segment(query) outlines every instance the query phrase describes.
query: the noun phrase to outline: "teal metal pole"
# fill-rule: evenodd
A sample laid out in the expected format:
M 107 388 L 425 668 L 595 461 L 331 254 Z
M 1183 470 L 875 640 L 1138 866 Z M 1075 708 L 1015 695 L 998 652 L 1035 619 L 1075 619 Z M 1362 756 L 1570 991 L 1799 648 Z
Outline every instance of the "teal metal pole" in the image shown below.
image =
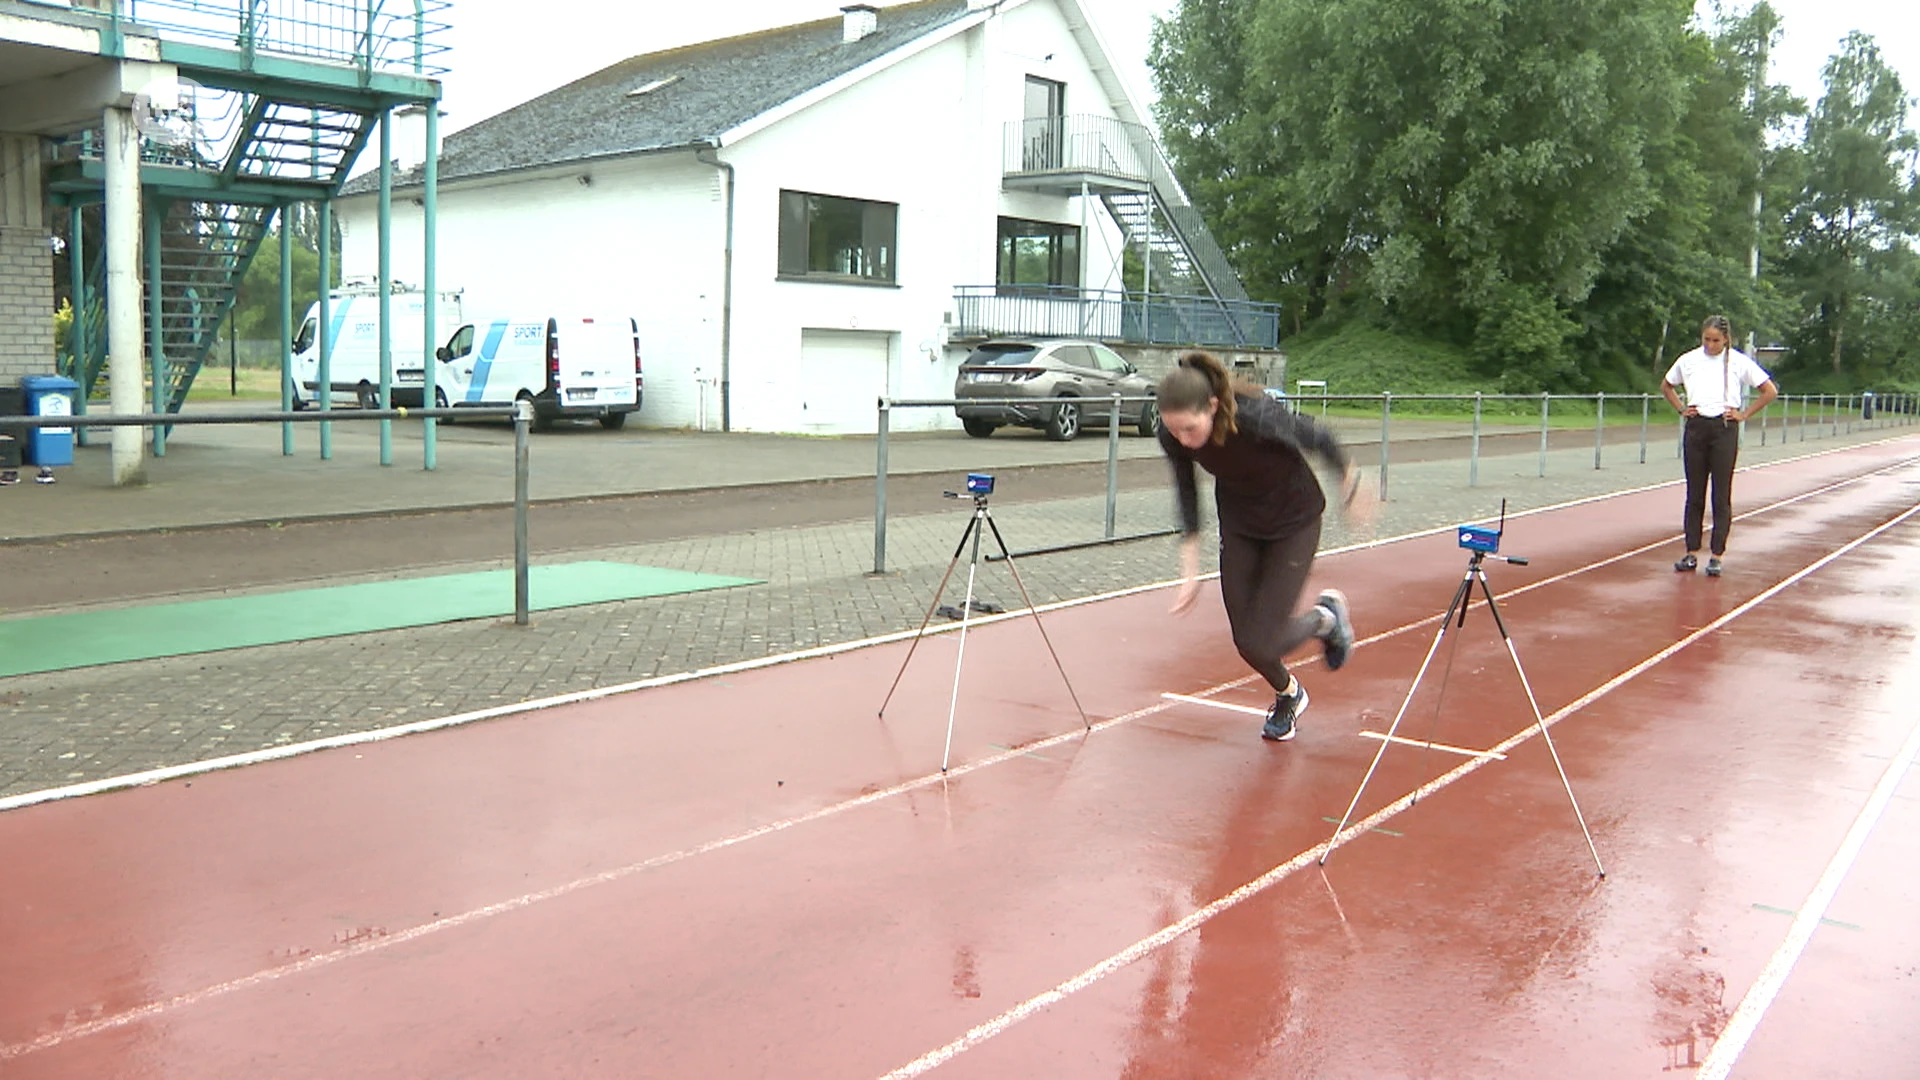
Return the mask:
M 437 100 L 427 102 L 423 183 L 423 219 L 424 239 L 423 282 L 425 294 L 423 301 L 423 407 L 430 408 L 437 405 L 436 311 L 437 307 L 436 243 L 437 225 L 437 133 L 439 105 Z M 431 417 L 424 419 L 423 436 L 424 468 L 429 471 L 437 469 L 437 420 Z M 416 19 L 420 5 L 416 0 Z
M 83 210 L 79 205 L 69 207 L 68 251 L 70 275 L 70 298 L 73 316 L 69 329 L 69 345 L 74 361 L 71 376 L 78 385 L 73 404 L 74 410 L 79 415 L 86 415 L 90 388 L 87 370 L 90 353 L 87 320 L 90 304 L 86 292 L 85 255 L 83 240 Z M 76 427 L 74 431 L 77 445 L 87 446 L 87 427 Z
M 331 199 L 319 203 L 319 274 L 320 282 L 318 304 L 317 334 L 318 362 L 316 394 L 322 414 L 331 411 L 331 379 L 330 352 L 332 345 L 330 300 L 331 286 L 331 244 L 332 228 Z M 318 424 L 321 460 L 330 460 L 332 456 L 332 421 L 323 420 Z
M 380 157 L 377 231 L 378 237 L 379 409 L 388 410 L 392 408 L 391 274 L 392 114 L 390 109 L 382 109 L 380 117 L 379 142 Z M 392 465 L 392 421 L 383 418 L 379 423 L 379 462 L 383 467 Z
M 280 226 L 279 277 L 280 373 L 280 405 L 282 413 L 292 411 L 293 388 L 292 339 L 295 330 L 292 311 L 292 250 L 296 241 L 293 235 L 291 205 L 282 203 L 276 209 Z M 293 427 L 291 422 L 282 422 L 282 452 L 286 457 L 295 454 Z
M 151 395 L 153 413 L 165 413 L 168 376 L 163 346 L 161 227 L 165 206 L 155 201 L 147 201 L 142 204 L 145 212 L 143 228 L 147 266 L 148 316 L 148 345 L 152 386 Z M 166 427 L 157 423 L 152 429 L 152 450 L 156 458 L 165 456 Z

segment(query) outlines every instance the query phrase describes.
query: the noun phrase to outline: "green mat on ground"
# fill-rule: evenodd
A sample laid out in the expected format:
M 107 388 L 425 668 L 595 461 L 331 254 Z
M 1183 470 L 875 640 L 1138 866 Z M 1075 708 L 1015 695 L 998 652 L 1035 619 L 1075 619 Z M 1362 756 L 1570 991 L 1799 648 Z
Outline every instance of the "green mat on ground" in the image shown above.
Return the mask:
M 436 624 L 458 620 L 511 616 L 515 602 L 511 570 L 497 570 L 82 612 L 0 620 L 0 677 Z M 528 606 L 540 610 L 757 584 L 756 580 L 601 561 L 531 566 Z

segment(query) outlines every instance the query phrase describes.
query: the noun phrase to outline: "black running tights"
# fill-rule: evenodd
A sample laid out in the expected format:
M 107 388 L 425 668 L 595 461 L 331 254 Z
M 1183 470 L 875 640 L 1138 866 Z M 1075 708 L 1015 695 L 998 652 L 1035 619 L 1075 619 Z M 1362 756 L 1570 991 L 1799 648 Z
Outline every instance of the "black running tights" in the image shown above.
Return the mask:
M 1304 642 L 1318 636 L 1322 621 L 1315 610 L 1295 613 L 1314 559 L 1321 528 L 1318 517 L 1291 535 L 1273 539 L 1257 539 L 1226 533 L 1221 536 L 1220 587 L 1236 647 L 1243 659 L 1270 683 L 1276 693 L 1283 692 L 1291 680 L 1282 657 Z

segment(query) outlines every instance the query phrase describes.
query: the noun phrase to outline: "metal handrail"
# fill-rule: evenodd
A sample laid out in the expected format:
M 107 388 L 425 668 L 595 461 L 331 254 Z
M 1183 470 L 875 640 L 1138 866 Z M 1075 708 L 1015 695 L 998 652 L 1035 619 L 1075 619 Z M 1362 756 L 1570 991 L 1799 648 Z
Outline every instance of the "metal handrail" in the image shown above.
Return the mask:
M 437 76 L 450 70 L 442 61 L 428 62 L 450 50 L 439 37 L 452 27 L 447 17 L 452 0 L 275 0 L 270 10 L 258 0 L 124 0 L 105 16 L 122 34 L 131 25 L 169 37 L 250 54 L 269 53 L 348 64 L 361 70 Z
M 1578 401 L 1594 403 L 1593 469 L 1603 468 L 1608 403 L 1640 403 L 1638 464 L 1646 465 L 1653 395 L 1583 394 L 1381 394 L 1290 395 L 1286 401 L 1300 412 L 1318 401 L 1323 409 L 1328 402 L 1376 402 L 1380 409 L 1379 466 L 1379 498 L 1387 499 L 1393 407 L 1408 402 L 1473 403 L 1468 460 L 1468 487 L 1478 487 L 1485 404 L 1491 401 L 1539 404 L 1539 476 L 1546 477 L 1553 401 Z M 1900 394 L 1778 396 L 1780 441 L 1789 441 L 1795 400 L 1800 406 L 1798 437 L 1804 442 L 1810 425 L 1809 410 L 1814 410 L 1816 433 L 1830 428 L 1833 436 L 1852 431 L 1855 418 L 1879 427 L 1920 423 L 1920 395 Z M 1146 396 L 1086 394 L 1050 397 L 877 398 L 876 489 L 873 574 L 886 573 L 886 542 L 888 445 L 892 411 L 897 408 L 944 408 L 965 405 L 1051 405 L 1071 402 L 1093 407 L 1106 402 L 1116 415 L 1121 404 L 1154 400 Z M 1156 531 L 1122 538 L 1115 535 L 1119 423 L 1108 422 L 1107 507 L 1104 537 L 1078 544 L 1057 545 L 1048 551 L 1163 535 Z M 1770 410 L 1757 418 L 1761 446 L 1770 438 Z M 1675 457 L 1682 453 L 1682 440 L 1675 438 Z M 1866 416 L 1869 400 L 1874 414 Z
M 356 421 L 426 420 L 496 418 L 512 419 L 514 428 L 515 625 L 526 626 L 530 620 L 530 588 L 528 515 L 530 463 L 528 433 L 533 417 L 532 403 L 523 400 L 511 406 L 480 406 L 456 408 L 278 411 L 242 411 L 207 414 L 99 414 L 0 416 L 0 435 L 19 430 L 136 427 L 166 428 L 175 426 L 274 423 L 326 423 Z

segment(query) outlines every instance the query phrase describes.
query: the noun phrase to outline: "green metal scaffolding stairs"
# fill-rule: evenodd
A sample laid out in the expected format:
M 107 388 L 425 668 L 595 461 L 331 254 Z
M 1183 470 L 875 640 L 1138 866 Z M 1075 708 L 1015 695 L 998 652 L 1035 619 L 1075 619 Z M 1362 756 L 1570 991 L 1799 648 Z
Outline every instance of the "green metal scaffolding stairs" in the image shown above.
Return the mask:
M 216 159 L 200 147 L 186 154 L 174 146 L 143 144 L 143 184 L 149 192 L 145 213 L 158 216 L 159 282 L 144 281 L 146 312 L 157 306 L 164 389 L 150 398 L 158 411 L 179 412 L 239 298 L 243 280 L 285 203 L 271 198 L 275 184 L 337 191 L 378 121 L 378 113 L 244 94 L 235 129 L 214 143 L 225 155 Z M 74 313 L 84 332 L 70 334 L 59 365 L 90 396 L 104 370 L 107 351 L 103 303 L 106 273 L 100 214 L 83 215 L 89 302 Z M 141 339 L 151 354 L 151 327 L 141 327 Z M 147 278 L 152 253 L 143 252 L 142 277 Z M 97 142 L 83 138 L 81 156 Z M 86 342 L 86 356 L 76 355 L 76 344 Z M 147 371 L 157 370 L 149 354 Z

